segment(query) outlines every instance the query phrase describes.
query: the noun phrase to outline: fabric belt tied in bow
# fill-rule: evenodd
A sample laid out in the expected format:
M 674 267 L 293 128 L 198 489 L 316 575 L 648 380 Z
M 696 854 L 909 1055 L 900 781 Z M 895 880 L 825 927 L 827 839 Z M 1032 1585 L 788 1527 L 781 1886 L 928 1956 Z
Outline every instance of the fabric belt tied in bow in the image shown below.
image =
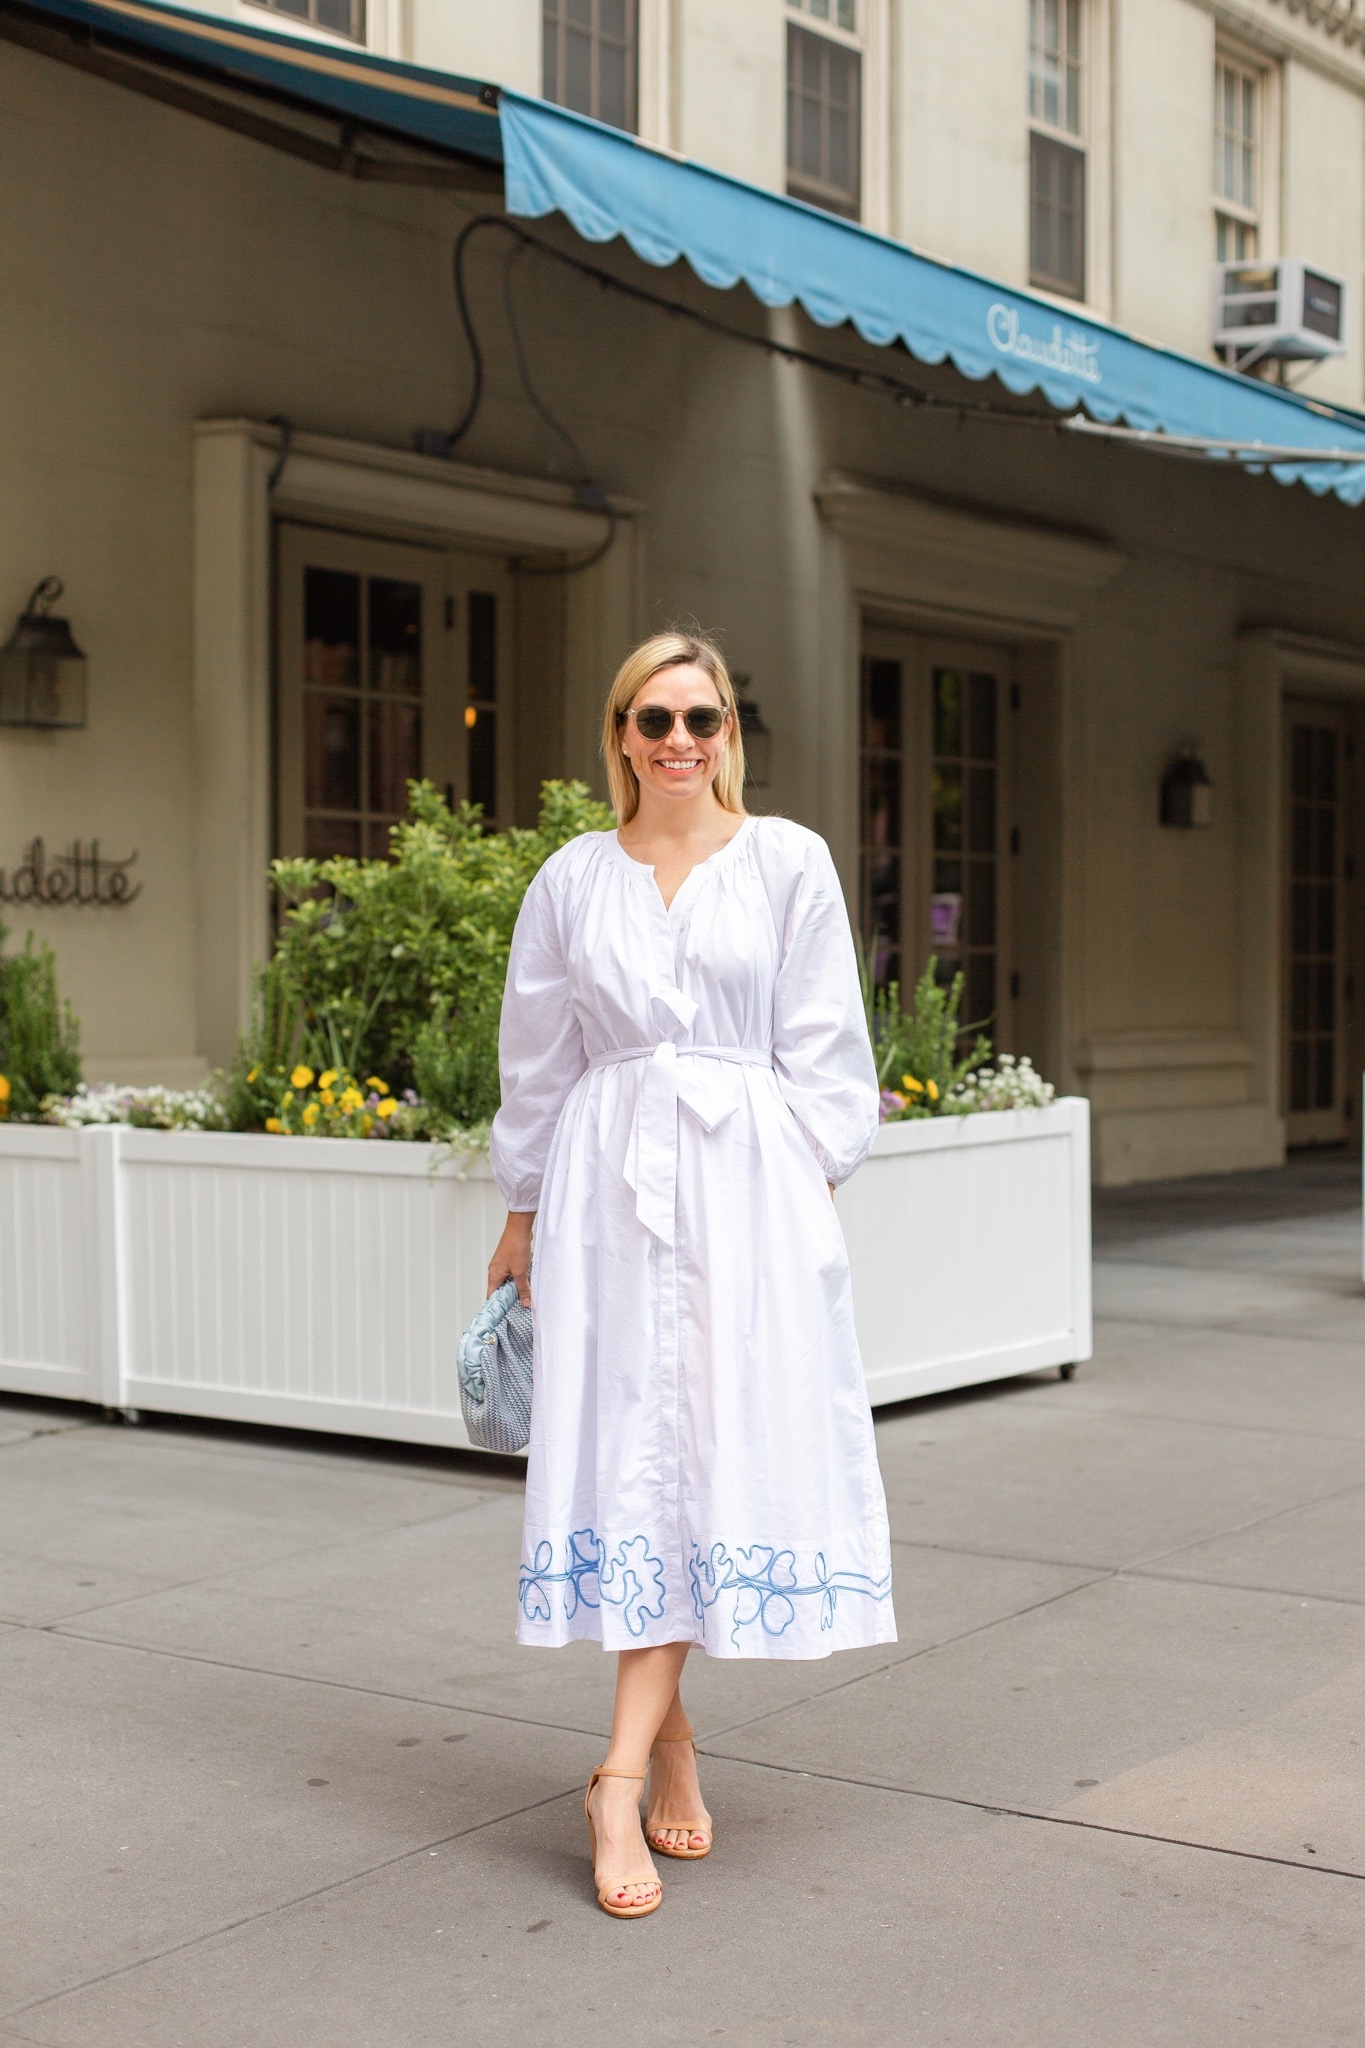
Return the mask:
M 636 1195 L 636 1215 L 652 1234 L 672 1246 L 675 1233 L 679 1103 L 683 1104 L 708 1134 L 738 1110 L 738 1096 L 734 1087 L 718 1088 L 713 1062 L 772 1067 L 772 1054 L 756 1047 L 663 1043 L 650 1046 L 614 1048 L 590 1057 L 589 1069 L 637 1060 L 646 1062 L 632 1125 L 625 1170 L 627 1181 Z M 693 1064 L 705 1060 L 710 1072 Z

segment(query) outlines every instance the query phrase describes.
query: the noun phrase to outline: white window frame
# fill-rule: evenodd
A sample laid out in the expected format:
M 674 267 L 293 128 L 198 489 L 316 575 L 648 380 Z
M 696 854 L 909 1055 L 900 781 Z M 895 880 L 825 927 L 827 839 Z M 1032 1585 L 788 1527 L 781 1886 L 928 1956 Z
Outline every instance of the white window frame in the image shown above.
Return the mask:
M 211 1064 L 226 1064 L 250 1016 L 254 963 L 269 957 L 270 933 L 266 872 L 272 849 L 273 528 L 276 519 L 312 521 L 351 532 L 500 553 L 547 564 L 588 553 L 602 542 L 602 516 L 576 506 L 572 488 L 323 435 L 295 433 L 279 474 L 280 430 L 262 421 L 202 419 L 194 427 L 193 547 L 197 1008 L 200 1047 Z M 612 499 L 618 518 L 617 542 L 599 562 L 558 584 L 561 605 L 563 772 L 600 787 L 600 680 L 645 629 L 643 506 L 634 500 Z M 550 579 L 540 579 L 535 592 L 555 587 Z
M 1259 53 L 1219 37 L 1215 47 L 1211 152 L 1211 201 L 1216 255 L 1219 217 L 1253 228 L 1257 242 L 1255 257 L 1270 259 L 1279 254 L 1280 193 L 1279 188 L 1281 102 L 1279 67 Z M 1218 119 L 1221 74 L 1225 65 L 1253 78 L 1257 87 L 1256 104 L 1259 127 L 1256 143 L 1254 204 L 1246 206 L 1218 191 L 1217 168 L 1219 134 Z
M 1025 8 L 1025 62 L 1024 97 L 1026 129 L 1078 150 L 1084 155 L 1084 297 L 1078 298 L 1029 282 L 1029 290 L 1071 312 L 1090 311 L 1109 318 L 1113 311 L 1112 216 L 1114 193 L 1112 166 L 1113 127 L 1111 115 L 1112 29 L 1111 10 L 1093 0 L 1080 0 L 1080 61 L 1079 130 L 1073 131 L 1034 116 L 1029 103 L 1032 48 L 1028 0 L 1018 0 Z M 1032 276 L 1032 189 L 1030 148 L 1024 186 L 1026 275 Z
M 1087 82 L 1092 24 L 1087 0 L 1075 0 L 1078 28 L 1079 51 L 1073 62 L 1077 75 L 1077 124 L 1074 129 L 1062 122 L 1050 122 L 1032 106 L 1033 80 L 1033 24 L 1035 11 L 1044 7 L 1047 0 L 1027 0 L 1028 10 L 1027 48 L 1028 70 L 1027 86 L 1029 126 L 1053 139 L 1063 141 L 1083 151 L 1087 149 L 1088 133 Z M 1064 22 L 1070 0 L 1057 0 Z M 1064 71 L 1070 65 L 1071 55 L 1069 45 L 1063 52 Z
M 371 53 L 402 60 L 410 59 L 412 44 L 411 0 L 365 0 L 365 39 L 361 42 L 304 21 L 295 20 L 253 0 L 230 0 L 226 11 L 230 17 L 246 26 L 272 28 L 281 34 L 312 41 L 340 50 L 366 50 Z
M 867 57 L 862 34 L 842 28 L 833 20 L 826 21 L 810 14 L 807 0 L 786 0 L 783 60 L 784 130 L 784 189 L 790 190 L 791 174 L 788 155 L 790 147 L 789 29 L 793 27 L 811 37 L 845 49 L 858 57 L 858 177 L 857 210 L 853 215 L 836 214 L 868 226 L 866 177 L 867 171 Z M 837 11 L 837 0 L 830 0 L 832 10 Z M 861 6 L 866 9 L 869 0 L 860 0 Z

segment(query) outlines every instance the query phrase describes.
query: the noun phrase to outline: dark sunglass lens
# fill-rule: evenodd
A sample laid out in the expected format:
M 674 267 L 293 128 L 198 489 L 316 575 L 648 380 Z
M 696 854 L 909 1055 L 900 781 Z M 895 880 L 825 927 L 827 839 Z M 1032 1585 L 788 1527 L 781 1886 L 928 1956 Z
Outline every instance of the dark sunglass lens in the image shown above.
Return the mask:
M 712 738 L 720 731 L 725 714 L 720 708 L 701 706 L 689 710 L 685 715 L 685 723 L 689 732 L 695 737 L 703 739 Z
M 663 707 L 645 707 L 636 714 L 636 725 L 641 736 L 648 741 L 655 742 L 666 737 L 671 730 L 673 722 L 673 714 Z

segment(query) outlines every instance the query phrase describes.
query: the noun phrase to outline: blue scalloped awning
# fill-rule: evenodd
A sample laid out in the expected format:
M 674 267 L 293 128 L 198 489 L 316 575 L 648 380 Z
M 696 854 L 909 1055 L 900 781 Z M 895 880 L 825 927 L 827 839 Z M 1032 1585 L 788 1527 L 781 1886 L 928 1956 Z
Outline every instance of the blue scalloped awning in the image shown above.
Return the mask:
M 1013 394 L 1040 392 L 1054 408 L 1142 430 L 1244 444 L 1365 453 L 1365 418 L 1166 349 L 940 261 L 800 202 L 648 148 L 628 134 L 507 90 L 500 102 L 507 211 L 532 219 L 560 211 L 586 240 L 603 243 L 622 236 L 643 261 L 666 268 L 683 256 L 702 281 L 721 290 L 743 283 L 769 308 L 799 303 L 821 327 L 850 323 L 872 344 L 902 343 L 925 364 L 951 363 L 970 380 L 994 376 Z M 1276 478 L 1357 503 L 1365 498 L 1364 463 L 1270 464 Z

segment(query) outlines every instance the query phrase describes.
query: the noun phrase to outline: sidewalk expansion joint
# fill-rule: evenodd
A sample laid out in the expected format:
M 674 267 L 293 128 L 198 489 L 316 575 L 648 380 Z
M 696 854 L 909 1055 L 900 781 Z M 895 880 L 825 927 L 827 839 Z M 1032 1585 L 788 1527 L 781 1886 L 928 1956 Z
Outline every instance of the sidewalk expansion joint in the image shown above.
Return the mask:
M 575 1785 L 444 1835 L 432 1838 L 323 1884 L 179 1941 L 125 1963 L 61 1987 L 0 2014 L 0 2027 L 49 2005 L 228 1936 L 245 1927 L 259 1924 L 306 1904 L 344 1890 L 371 1877 L 433 1853 L 492 1828 L 536 1812 L 578 1795 L 581 1787 Z
M 927 1790 L 874 1778 L 867 1778 L 737 1756 L 699 1745 L 699 1755 L 777 1774 L 889 1793 L 911 1799 L 922 1799 L 992 1816 L 1181 1848 L 1206 1854 L 1286 1868 L 1316 1876 L 1331 1876 L 1365 1884 L 1365 1872 L 1215 1843 L 1205 1842 L 1044 1811 Z

